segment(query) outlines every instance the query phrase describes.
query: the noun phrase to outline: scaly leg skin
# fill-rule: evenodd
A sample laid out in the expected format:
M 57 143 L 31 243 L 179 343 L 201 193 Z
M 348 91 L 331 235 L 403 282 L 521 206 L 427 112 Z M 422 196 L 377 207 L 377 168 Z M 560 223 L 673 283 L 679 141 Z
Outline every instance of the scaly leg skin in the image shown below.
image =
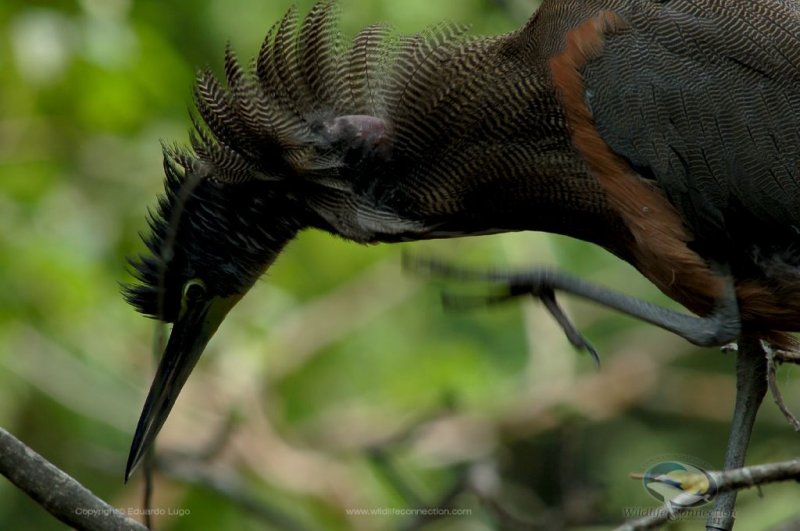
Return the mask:
M 736 370 L 737 387 L 735 408 L 729 438 L 724 466 L 725 470 L 743 467 L 757 413 L 767 390 L 767 359 L 759 337 L 744 333 L 738 343 Z M 734 523 L 734 511 L 737 494 L 736 490 L 720 494 L 717 498 L 713 509 L 706 522 L 706 531 L 731 531 Z
M 503 292 L 487 296 L 449 296 L 447 300 L 451 305 L 463 307 L 474 306 L 479 302 L 486 304 L 498 303 L 522 295 L 529 294 L 541 299 L 572 342 L 577 336 L 582 347 L 585 342 L 557 305 L 553 293 L 557 291 L 565 292 L 616 310 L 674 333 L 694 344 L 701 346 L 720 346 L 734 341 L 739 335 L 741 329 L 738 306 L 732 278 L 725 276 L 725 294 L 717 303 L 713 313 L 707 317 L 697 317 L 670 310 L 594 284 L 556 270 L 541 268 L 525 272 L 482 271 L 457 268 L 438 261 L 404 256 L 404 265 L 406 269 L 439 277 L 471 282 L 482 282 L 500 286 Z

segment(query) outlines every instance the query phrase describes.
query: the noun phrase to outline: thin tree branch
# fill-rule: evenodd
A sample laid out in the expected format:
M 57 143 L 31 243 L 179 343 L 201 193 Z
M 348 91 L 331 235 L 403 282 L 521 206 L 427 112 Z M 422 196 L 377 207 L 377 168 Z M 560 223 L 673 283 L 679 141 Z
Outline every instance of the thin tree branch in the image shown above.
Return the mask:
M 777 357 L 777 351 L 765 346 L 767 357 L 767 378 L 770 391 L 777 406 L 794 430 L 800 432 L 800 421 L 789 409 L 785 403 L 783 396 L 777 383 L 777 374 L 775 361 Z
M 211 472 L 202 467 L 190 462 L 181 463 L 182 459 L 172 459 L 160 457 L 156 461 L 156 468 L 172 479 L 210 491 L 238 506 L 278 529 L 290 531 L 303 531 L 307 529 L 304 525 L 291 516 L 279 509 L 271 506 L 249 492 L 235 476 Z
M 800 480 L 800 458 L 787 461 L 723 471 L 713 471 L 707 472 L 712 484 L 716 486 L 717 493 L 735 492 L 739 490 L 765 484 L 791 480 Z M 656 528 L 673 520 L 682 513 L 693 509 L 688 502 L 696 501 L 697 493 L 682 493 L 666 503 L 652 514 L 638 519 L 629 521 L 616 529 L 616 531 L 636 531 Z
M 778 349 L 774 351 L 774 359 L 781 363 L 787 363 L 800 364 L 800 351 L 791 351 Z
M 84 530 L 125 530 L 148 531 L 143 525 L 127 517 L 118 510 L 97 497 L 73 478 L 49 462 L 4 429 L 0 427 L 0 472 L 19 488 L 55 517 L 72 528 Z
M 148 452 L 145 464 L 146 480 L 151 484 L 153 472 L 158 471 L 176 481 L 210 491 L 231 503 L 251 513 L 262 520 L 277 528 L 293 531 L 303 531 L 305 527 L 289 515 L 254 496 L 244 487 L 236 475 L 212 471 L 207 464 L 216 458 L 224 450 L 241 421 L 238 410 L 232 409 L 224 422 L 209 443 L 197 452 L 167 451 L 157 455 L 152 451 Z M 152 493 L 151 485 L 146 500 L 149 509 L 149 498 Z
M 392 459 L 384 449 L 376 447 L 366 451 L 366 456 L 368 460 L 374 468 L 411 507 L 422 507 L 427 504 L 411 485 L 404 479 L 402 474 L 395 465 Z
M 417 531 L 433 521 L 449 516 L 449 510 L 453 509 L 459 495 L 463 493 L 468 486 L 469 470 L 467 466 L 460 466 L 458 472 L 458 476 L 454 484 L 444 494 L 436 504 L 430 508 L 437 509 L 425 515 L 416 516 L 405 525 L 400 528 L 406 531 Z
M 148 529 L 152 531 L 154 527 L 152 515 L 152 505 L 154 494 L 154 455 L 155 449 L 151 447 L 146 453 L 143 460 L 142 472 L 144 479 L 143 497 L 144 517 L 144 524 Z
M 559 512 L 548 509 L 545 503 L 534 494 L 532 494 L 533 503 L 527 504 L 524 513 L 515 507 L 505 502 L 501 497 L 502 488 L 500 476 L 495 464 L 487 462 L 473 464 L 470 471 L 470 480 L 469 489 L 477 498 L 480 503 L 494 518 L 501 529 L 511 531 L 534 531 L 565 528 L 564 518 Z M 531 513 L 536 514 L 536 517 L 532 517 Z

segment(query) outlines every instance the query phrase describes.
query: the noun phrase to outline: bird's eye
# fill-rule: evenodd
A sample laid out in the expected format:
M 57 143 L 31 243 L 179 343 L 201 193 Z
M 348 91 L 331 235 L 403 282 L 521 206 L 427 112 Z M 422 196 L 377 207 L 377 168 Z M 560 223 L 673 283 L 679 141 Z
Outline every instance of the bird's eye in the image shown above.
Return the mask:
M 196 302 L 202 299 L 206 293 L 206 287 L 202 280 L 198 279 L 192 279 L 185 284 L 183 292 L 183 297 L 184 303 Z

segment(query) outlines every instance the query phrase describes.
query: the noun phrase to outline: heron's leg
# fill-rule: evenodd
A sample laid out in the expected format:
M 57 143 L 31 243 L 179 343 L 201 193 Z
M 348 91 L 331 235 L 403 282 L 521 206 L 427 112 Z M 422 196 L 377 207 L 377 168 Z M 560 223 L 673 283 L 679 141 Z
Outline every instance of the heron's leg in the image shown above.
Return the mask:
M 539 268 L 524 272 L 484 271 L 457 268 L 434 260 L 406 257 L 404 263 L 407 268 L 440 277 L 472 282 L 488 283 L 500 287 L 500 292 L 485 296 L 461 296 L 449 295 L 446 299 L 451 305 L 468 306 L 477 303 L 497 303 L 522 295 L 532 295 L 543 300 L 547 308 L 559 323 L 571 341 L 578 336 L 581 342 L 586 343 L 555 302 L 554 292 L 558 291 L 571 294 L 616 310 L 674 333 L 699 346 L 721 346 L 736 340 L 741 330 L 739 311 L 732 278 L 725 276 L 725 293 L 718 301 L 712 314 L 706 317 L 699 317 L 678 312 L 599 286 L 576 277 L 553 269 Z
M 736 369 L 736 398 L 724 465 L 725 470 L 743 467 L 757 413 L 767 391 L 767 358 L 759 336 L 744 333 L 738 342 Z M 734 512 L 737 490 L 721 493 L 717 498 L 713 509 L 709 514 L 706 523 L 706 531 L 731 531 L 735 520 Z

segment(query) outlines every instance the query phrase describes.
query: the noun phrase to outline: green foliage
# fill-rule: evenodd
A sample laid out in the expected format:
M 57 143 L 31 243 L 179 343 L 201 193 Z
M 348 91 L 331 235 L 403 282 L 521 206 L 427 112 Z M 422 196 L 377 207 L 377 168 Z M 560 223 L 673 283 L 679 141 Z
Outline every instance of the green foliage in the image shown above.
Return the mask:
M 662 332 L 581 303 L 569 304 L 568 310 L 605 358 L 598 373 L 587 356 L 575 353 L 550 318 L 532 302 L 462 314 L 443 312 L 437 296 L 442 286 L 406 276 L 399 267 L 401 249 L 482 265 L 556 264 L 599 282 L 667 305 L 666 299 L 615 258 L 586 244 L 540 235 L 524 234 L 399 246 L 363 247 L 309 232 L 293 243 L 262 283 L 234 311 L 205 354 L 161 436 L 161 448 L 188 451 L 204 447 L 234 408 L 243 417 L 217 467 L 262 503 L 312 529 L 381 529 L 407 522 L 398 516 L 348 516 L 347 508 L 417 507 L 368 455 L 368 449 L 381 444 L 405 481 L 426 504 L 437 504 L 463 473 L 498 472 L 497 500 L 532 519 L 554 514 L 573 525 L 620 522 L 623 507 L 656 505 L 628 475 L 662 454 L 685 454 L 720 466 L 733 393 L 733 358 L 696 350 Z M 118 508 L 140 507 L 140 475 L 127 487 L 121 481 L 129 442 L 154 365 L 150 355 L 154 325 L 123 304 L 117 283 L 129 281 L 124 258 L 143 250 L 136 233 L 146 229 L 144 212 L 161 188 L 160 139 L 185 141 L 193 72 L 207 65 L 219 73 L 227 40 L 243 58 L 254 56 L 268 28 L 287 9 L 289 1 L 217 0 L 83 0 L 79 2 L 4 0 L 0 10 L 0 424 Z M 517 28 L 533 5 L 477 0 L 342 0 L 344 30 L 351 34 L 367 24 L 386 19 L 400 32 L 416 31 L 445 18 L 471 23 L 475 34 L 495 34 Z M 158 482 L 154 507 L 190 513 L 159 517 L 159 529 L 264 529 L 264 520 L 208 489 L 161 478 Z M 58 529 L 57 522 L 5 482 L 0 480 L 0 529 Z M 797 439 L 767 405 L 752 454 L 771 461 L 793 455 Z M 744 493 L 740 513 L 746 529 L 759 529 L 790 515 L 796 502 L 776 485 L 767 505 Z M 472 515 L 427 524 L 426 529 L 500 529 L 502 521 L 474 494 L 464 493 L 452 502 Z M 783 379 L 785 395 L 797 405 L 797 383 Z M 313 2 L 300 0 L 301 13 Z

